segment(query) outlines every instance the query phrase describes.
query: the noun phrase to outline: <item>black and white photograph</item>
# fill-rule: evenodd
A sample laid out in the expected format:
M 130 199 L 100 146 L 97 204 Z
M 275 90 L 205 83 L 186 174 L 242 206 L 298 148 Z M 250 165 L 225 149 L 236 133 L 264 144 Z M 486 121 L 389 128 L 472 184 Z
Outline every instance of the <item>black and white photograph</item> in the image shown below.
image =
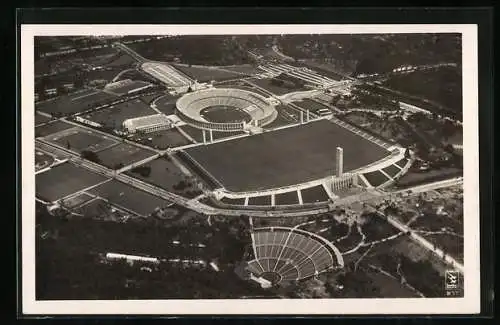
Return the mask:
M 229 28 L 223 25 L 95 26 L 69 25 L 24 25 L 21 34 L 23 178 L 23 305 L 32 312 L 125 314 L 260 313 L 472 313 L 479 309 L 479 247 L 477 89 L 477 30 L 475 25 L 272 25 L 240 25 Z

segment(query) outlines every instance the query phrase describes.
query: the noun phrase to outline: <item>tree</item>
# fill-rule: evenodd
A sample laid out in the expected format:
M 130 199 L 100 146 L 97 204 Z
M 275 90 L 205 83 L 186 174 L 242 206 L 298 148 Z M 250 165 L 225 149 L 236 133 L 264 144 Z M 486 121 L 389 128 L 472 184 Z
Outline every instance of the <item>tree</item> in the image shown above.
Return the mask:
M 88 160 L 93 162 L 100 163 L 101 160 L 100 159 L 97 153 L 96 153 L 92 151 L 87 150 L 83 150 L 81 153 L 81 157 Z

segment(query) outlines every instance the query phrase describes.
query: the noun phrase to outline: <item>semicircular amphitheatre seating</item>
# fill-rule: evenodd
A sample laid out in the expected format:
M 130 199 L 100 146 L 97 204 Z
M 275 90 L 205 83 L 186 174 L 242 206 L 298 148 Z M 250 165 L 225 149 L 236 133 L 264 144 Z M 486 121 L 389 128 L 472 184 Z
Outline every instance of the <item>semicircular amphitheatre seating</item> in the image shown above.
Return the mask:
M 333 268 L 338 265 L 333 253 L 326 244 L 316 238 L 307 234 L 307 232 L 298 231 L 294 229 L 274 228 L 262 228 L 254 231 L 252 236 L 253 242 L 255 259 L 248 262 L 248 269 L 254 276 L 258 277 L 262 276 L 266 277 L 266 274 L 273 274 L 273 278 L 279 280 L 276 282 L 299 280 L 307 278 Z

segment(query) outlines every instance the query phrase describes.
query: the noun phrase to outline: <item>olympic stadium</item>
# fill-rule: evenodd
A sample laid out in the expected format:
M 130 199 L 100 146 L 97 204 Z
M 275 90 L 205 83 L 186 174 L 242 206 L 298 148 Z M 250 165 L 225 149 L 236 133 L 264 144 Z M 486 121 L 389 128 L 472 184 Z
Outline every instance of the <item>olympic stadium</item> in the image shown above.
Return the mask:
M 253 92 L 237 89 L 213 88 L 189 93 L 179 98 L 176 104 L 176 111 L 179 118 L 188 124 L 201 129 L 226 132 L 243 131 L 253 127 L 262 127 L 274 121 L 278 114 L 274 107 L 265 97 Z
M 254 229 L 251 235 L 252 237 L 253 259 L 247 262 L 246 268 L 251 279 L 257 282 L 263 287 L 270 287 L 286 281 L 294 281 L 307 279 L 325 272 L 344 267 L 343 258 L 339 250 L 327 240 L 313 233 L 298 229 L 283 227 L 267 227 Z

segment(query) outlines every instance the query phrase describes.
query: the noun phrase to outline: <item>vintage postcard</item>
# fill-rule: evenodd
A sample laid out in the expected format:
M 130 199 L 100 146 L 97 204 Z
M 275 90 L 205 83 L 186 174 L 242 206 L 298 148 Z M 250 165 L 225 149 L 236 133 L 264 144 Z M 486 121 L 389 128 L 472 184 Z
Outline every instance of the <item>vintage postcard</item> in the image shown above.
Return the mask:
M 22 311 L 26 314 L 163 314 L 168 315 L 201 314 L 477 314 L 480 305 L 479 232 L 477 25 L 21 25 L 22 206 Z

